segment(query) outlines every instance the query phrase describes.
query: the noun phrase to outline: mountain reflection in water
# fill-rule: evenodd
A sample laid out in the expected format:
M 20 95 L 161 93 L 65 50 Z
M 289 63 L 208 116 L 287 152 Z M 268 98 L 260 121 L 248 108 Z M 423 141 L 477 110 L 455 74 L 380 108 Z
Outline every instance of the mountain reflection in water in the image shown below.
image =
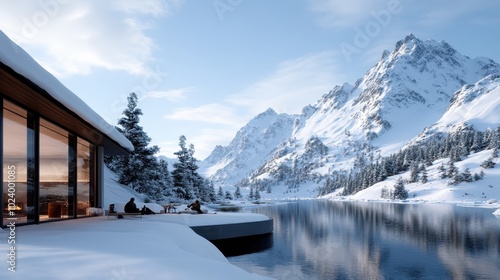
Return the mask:
M 456 206 L 445 204 L 404 204 L 361 202 L 321 201 L 301 201 L 258 208 L 253 211 L 267 215 L 275 220 L 275 226 L 273 247 L 262 252 L 228 258 L 232 263 L 249 271 L 279 279 L 471 279 L 500 279 L 500 220 L 491 213 L 495 210 Z

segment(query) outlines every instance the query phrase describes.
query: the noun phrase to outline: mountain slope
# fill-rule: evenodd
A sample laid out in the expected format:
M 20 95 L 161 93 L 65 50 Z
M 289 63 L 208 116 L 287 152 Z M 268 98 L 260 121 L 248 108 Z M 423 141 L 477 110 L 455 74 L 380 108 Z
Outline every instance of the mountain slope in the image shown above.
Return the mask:
M 296 116 L 284 114 L 277 114 L 273 109 L 269 109 L 255 117 L 246 125 L 238 131 L 235 137 L 227 147 L 217 146 L 207 158 L 199 164 L 200 173 L 212 179 L 216 185 L 229 186 L 233 185 L 248 175 L 252 171 L 265 162 L 267 158 L 276 148 L 281 143 L 289 138 L 292 134 L 293 122 Z
M 385 51 L 378 63 L 353 85 L 345 84 L 334 88 L 314 105 L 305 107 L 301 116 L 295 118 L 291 135 L 283 134 L 280 143 L 275 144 L 276 150 L 271 154 L 260 154 L 256 160 L 264 163 L 251 173 L 240 172 L 235 176 L 247 178 L 242 186 L 271 186 L 275 189 L 296 189 L 307 185 L 312 196 L 314 196 L 314 188 L 324 183 L 327 174 L 350 169 L 364 163 L 376 160 L 400 150 L 414 138 L 438 132 L 450 132 L 460 123 L 481 124 L 478 129 L 495 128 L 500 118 L 498 91 L 498 75 L 500 71 L 500 65 L 488 58 L 470 58 L 461 54 L 444 41 L 439 42 L 432 40 L 423 41 L 410 34 L 396 44 L 392 52 Z M 225 148 L 219 147 L 217 151 L 219 159 L 228 155 L 245 154 L 245 149 L 236 150 L 232 145 Z M 218 183 L 224 182 L 225 176 L 230 176 L 227 171 L 219 168 L 213 163 L 206 162 L 206 168 L 212 168 L 212 174 L 217 174 Z M 480 110 L 472 110 L 480 107 L 485 108 Z M 233 177 L 233 182 L 238 181 Z

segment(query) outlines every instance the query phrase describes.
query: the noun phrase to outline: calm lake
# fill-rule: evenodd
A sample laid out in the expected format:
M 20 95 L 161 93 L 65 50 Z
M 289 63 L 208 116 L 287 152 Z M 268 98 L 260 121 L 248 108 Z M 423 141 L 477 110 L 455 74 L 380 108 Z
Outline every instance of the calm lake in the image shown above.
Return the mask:
M 259 252 L 228 258 L 231 263 L 248 271 L 278 279 L 417 279 L 500 279 L 500 219 L 492 215 L 495 209 L 460 207 L 444 204 L 398 204 L 367 202 L 314 201 L 301 201 L 262 207 L 251 210 L 266 215 L 274 219 L 275 226 L 274 233 L 271 237 L 272 247 Z

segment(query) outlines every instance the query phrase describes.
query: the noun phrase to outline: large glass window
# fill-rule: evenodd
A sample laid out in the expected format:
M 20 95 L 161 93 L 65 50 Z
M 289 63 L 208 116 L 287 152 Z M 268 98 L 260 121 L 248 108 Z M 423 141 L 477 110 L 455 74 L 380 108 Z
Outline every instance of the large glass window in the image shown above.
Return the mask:
M 69 154 L 69 133 L 65 130 L 43 119 L 40 119 L 40 134 L 39 139 L 40 153 L 39 160 L 40 164 L 39 169 L 40 191 L 39 189 L 40 203 L 40 220 L 64 218 L 71 217 L 73 214 L 72 208 L 73 190 L 70 186 L 69 181 L 69 167 L 70 163 Z
M 34 189 L 33 173 L 34 167 L 34 151 L 33 147 L 34 139 L 34 133 L 33 129 L 29 127 L 29 119 L 27 111 L 5 100 L 3 103 L 3 195 L 3 224 L 5 225 L 12 221 L 16 221 L 16 224 L 23 223 L 34 222 L 36 195 Z
M 8 101 L 3 100 L 2 120 L 0 128 L 2 129 L 2 165 L 3 171 L 2 194 L 2 205 L 3 219 L 1 225 L 7 225 L 14 220 L 17 224 L 30 223 L 89 215 L 89 207 L 96 207 L 96 197 L 94 147 L 91 143 L 48 121 Z
M 94 199 L 93 178 L 93 149 L 92 145 L 88 142 L 80 138 L 77 138 L 77 216 L 89 215 L 87 209 L 90 207 L 96 207 L 93 204 Z

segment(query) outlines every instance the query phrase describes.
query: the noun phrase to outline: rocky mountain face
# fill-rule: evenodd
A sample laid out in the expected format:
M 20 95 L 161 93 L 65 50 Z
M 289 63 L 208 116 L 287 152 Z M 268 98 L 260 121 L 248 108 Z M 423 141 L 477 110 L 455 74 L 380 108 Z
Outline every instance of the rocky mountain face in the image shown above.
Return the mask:
M 273 109 L 269 109 L 255 117 L 246 125 L 238 131 L 235 137 L 227 147 L 217 146 L 207 158 L 199 164 L 201 172 L 210 177 L 216 185 L 226 186 L 230 186 L 242 180 L 267 160 L 279 145 L 291 137 L 294 119 L 298 116 L 283 114 L 277 114 Z
M 499 105 L 489 106 L 493 113 L 490 117 L 484 112 L 473 110 L 486 102 L 498 104 L 500 89 L 500 65 L 488 58 L 470 58 L 461 54 L 445 42 L 431 40 L 423 41 L 410 34 L 396 44 L 392 52 L 384 51 L 378 63 L 353 85 L 345 84 L 335 87 L 314 105 L 305 107 L 301 115 L 293 116 L 276 113 L 270 109 L 255 118 L 239 132 L 228 147 L 218 146 L 208 158 L 202 162 L 201 169 L 219 185 L 229 186 L 239 182 L 244 186 L 255 185 L 277 186 L 282 185 L 294 189 L 307 185 L 316 185 L 325 179 L 325 175 L 337 171 L 345 171 L 365 162 L 369 162 L 398 151 L 415 138 L 422 137 L 430 133 L 452 129 L 455 124 L 467 122 L 485 129 L 498 124 Z

